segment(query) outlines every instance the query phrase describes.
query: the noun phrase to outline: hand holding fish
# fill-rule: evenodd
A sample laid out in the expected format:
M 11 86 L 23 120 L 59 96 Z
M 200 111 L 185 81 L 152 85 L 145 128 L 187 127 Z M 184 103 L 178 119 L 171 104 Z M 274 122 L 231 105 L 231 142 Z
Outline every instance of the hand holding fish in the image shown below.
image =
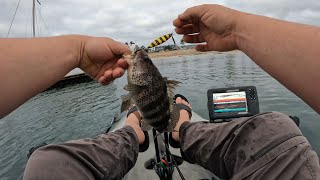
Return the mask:
M 236 23 L 236 19 L 241 13 L 235 10 L 230 9 L 222 6 L 216 5 L 200 5 L 188 9 L 174 20 L 173 24 L 176 28 L 176 33 L 184 35 L 183 40 L 189 43 L 207 43 L 205 44 L 200 44 L 196 46 L 196 50 L 201 51 L 228 51 L 238 49 L 234 33 Z
M 131 54 L 130 49 L 126 45 L 116 41 L 110 38 L 102 38 L 90 37 L 85 39 L 81 49 L 81 56 L 79 64 L 79 68 L 83 70 L 87 75 L 96 80 L 103 85 L 107 85 L 108 84 L 115 79 L 121 77 L 124 73 L 128 65 L 126 61 L 120 57 L 124 54 Z

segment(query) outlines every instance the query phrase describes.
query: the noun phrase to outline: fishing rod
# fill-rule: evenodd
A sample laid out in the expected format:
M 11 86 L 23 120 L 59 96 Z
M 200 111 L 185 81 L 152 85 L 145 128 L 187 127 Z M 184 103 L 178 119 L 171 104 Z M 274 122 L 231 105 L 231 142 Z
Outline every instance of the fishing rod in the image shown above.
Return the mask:
M 174 155 L 170 152 L 169 145 L 169 136 L 168 132 L 161 133 L 157 133 L 157 132 L 153 127 L 152 131 L 154 139 L 155 155 L 156 158 L 152 158 L 147 161 L 146 161 L 144 165 L 146 169 L 151 169 L 155 170 L 156 174 L 159 176 L 160 180 L 171 180 L 174 171 L 174 167 L 176 167 L 179 174 L 182 180 L 186 180 L 185 179 L 178 166 L 182 164 L 184 160 L 183 159 L 183 158 L 176 155 Z M 109 127 L 102 133 L 108 133 L 119 120 L 118 114 L 116 114 L 111 121 Z
M 167 132 L 161 133 L 157 133 L 157 132 L 153 127 L 152 131 L 154 142 L 155 154 L 155 158 L 152 158 L 146 161 L 144 165 L 146 169 L 153 170 L 155 170 L 156 174 L 159 176 L 160 180 L 171 180 L 174 171 L 174 167 L 176 167 L 179 174 L 182 180 L 186 180 L 185 179 L 178 166 L 182 164 L 184 160 L 183 159 L 183 158 L 172 154 L 170 151 L 169 146 L 169 136 Z
M 108 128 L 101 133 L 106 134 L 109 132 L 110 132 L 110 131 L 116 123 L 117 122 L 120 120 L 119 115 L 118 114 L 114 115 L 114 116 L 111 121 Z

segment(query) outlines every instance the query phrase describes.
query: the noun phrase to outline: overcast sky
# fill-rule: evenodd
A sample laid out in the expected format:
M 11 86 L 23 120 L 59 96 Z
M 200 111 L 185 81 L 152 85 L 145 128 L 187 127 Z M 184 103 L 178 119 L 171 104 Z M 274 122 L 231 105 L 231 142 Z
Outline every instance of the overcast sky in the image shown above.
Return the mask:
M 156 38 L 164 34 L 171 33 L 174 29 L 172 22 L 177 16 L 189 7 L 200 4 L 209 3 L 216 3 L 240 10 L 252 13 L 269 16 L 281 19 L 314 25 L 320 25 L 320 0 L 279 0 L 275 1 L 265 0 L 217 0 L 215 1 L 201 0 L 112 0 L 40 0 L 41 5 L 37 4 L 36 12 L 37 21 L 36 26 L 37 32 L 37 36 L 48 36 L 68 34 L 80 34 L 98 36 L 108 36 L 120 41 L 125 42 L 133 41 L 141 45 L 147 46 Z M 21 2 L 14 22 L 11 29 L 9 37 L 32 37 L 32 22 L 31 18 L 32 6 L 32 0 L 21 0 Z M 19 0 L 0 0 L 0 37 L 6 37 L 13 16 Z M 179 41 L 182 36 L 176 35 L 174 37 Z M 172 44 L 172 39 L 167 42 Z

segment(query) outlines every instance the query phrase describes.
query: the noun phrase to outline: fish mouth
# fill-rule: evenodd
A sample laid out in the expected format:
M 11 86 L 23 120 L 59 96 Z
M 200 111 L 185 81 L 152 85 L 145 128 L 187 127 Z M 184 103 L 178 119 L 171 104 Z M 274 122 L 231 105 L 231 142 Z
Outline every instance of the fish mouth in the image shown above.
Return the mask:
M 142 50 L 143 49 L 137 49 L 134 51 L 134 55 L 135 54 Z
M 135 58 L 138 59 L 143 60 L 149 57 L 148 56 L 148 55 L 144 50 L 140 49 L 136 51 L 135 54 Z
M 136 44 L 135 46 L 136 47 L 130 48 L 132 53 L 128 55 L 129 54 L 123 54 L 122 57 L 123 58 L 127 61 L 128 65 L 129 63 L 130 65 L 132 60 L 137 58 L 137 57 L 141 58 L 143 56 L 139 55 L 142 53 L 140 53 L 142 49 L 138 46 Z
M 132 46 L 131 49 L 133 53 L 134 54 L 140 50 L 142 49 L 138 46 L 136 44 L 133 48 Z
M 132 52 L 133 52 L 132 55 L 133 58 L 140 58 L 141 56 L 141 50 L 142 50 L 139 46 L 135 45 L 135 46 L 131 48 Z

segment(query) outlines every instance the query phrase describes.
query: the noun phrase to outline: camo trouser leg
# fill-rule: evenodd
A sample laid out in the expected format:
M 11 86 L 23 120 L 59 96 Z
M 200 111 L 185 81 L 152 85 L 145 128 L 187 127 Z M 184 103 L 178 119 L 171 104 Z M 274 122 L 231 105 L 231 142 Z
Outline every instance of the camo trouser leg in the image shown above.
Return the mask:
M 116 131 L 111 133 L 101 135 L 95 138 L 91 138 L 71 141 L 62 144 L 54 145 L 48 145 L 37 150 L 33 153 L 28 162 L 24 175 L 24 179 L 31 180 L 40 180 L 55 179 L 59 180 L 68 179 L 84 180 L 105 179 L 111 180 L 116 179 L 121 179 L 134 165 L 137 159 L 139 146 L 138 145 L 138 139 L 133 129 L 129 126 L 126 126 Z
M 279 113 L 266 113 L 248 118 L 240 118 L 231 122 L 222 124 L 190 123 L 183 123 L 180 129 L 180 138 L 181 148 L 188 161 L 196 163 L 208 169 L 219 177 L 225 179 L 264 179 L 268 180 L 277 179 L 320 179 L 320 172 L 319 161 L 317 155 L 312 149 L 309 143 L 294 122 L 286 115 Z

